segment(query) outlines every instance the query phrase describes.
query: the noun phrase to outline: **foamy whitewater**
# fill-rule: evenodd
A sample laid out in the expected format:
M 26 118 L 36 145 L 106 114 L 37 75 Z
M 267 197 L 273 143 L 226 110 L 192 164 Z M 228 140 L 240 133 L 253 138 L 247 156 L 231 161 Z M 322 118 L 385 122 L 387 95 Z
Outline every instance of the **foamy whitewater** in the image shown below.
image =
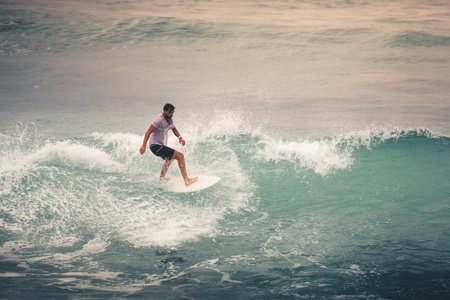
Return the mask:
M 450 7 L 446 0 L 352 1 L 107 1 L 4 1 L 0 5 L 0 299 L 99 299 L 124 298 L 153 299 L 448 299 L 450 295 L 450 34 Z M 220 183 L 199 192 L 183 194 L 170 193 L 158 179 L 163 161 L 147 151 L 143 156 L 139 152 L 146 130 L 167 101 L 177 106 L 173 120 L 187 143 L 183 148 L 170 133 L 168 145 L 185 154 L 189 175 L 221 176 Z M 169 176 L 181 176 L 175 162 L 169 170 Z

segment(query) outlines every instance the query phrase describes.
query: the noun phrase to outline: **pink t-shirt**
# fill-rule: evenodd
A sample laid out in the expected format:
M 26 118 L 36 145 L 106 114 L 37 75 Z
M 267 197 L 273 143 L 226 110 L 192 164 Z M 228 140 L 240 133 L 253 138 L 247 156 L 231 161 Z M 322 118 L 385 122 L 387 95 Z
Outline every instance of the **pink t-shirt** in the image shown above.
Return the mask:
M 152 123 L 156 128 L 156 130 L 150 135 L 149 142 L 150 145 L 157 144 L 163 145 L 167 145 L 168 135 L 168 131 L 174 128 L 175 128 L 173 121 L 174 120 L 170 120 L 170 125 L 164 117 L 162 113 L 155 117 L 155 118 Z

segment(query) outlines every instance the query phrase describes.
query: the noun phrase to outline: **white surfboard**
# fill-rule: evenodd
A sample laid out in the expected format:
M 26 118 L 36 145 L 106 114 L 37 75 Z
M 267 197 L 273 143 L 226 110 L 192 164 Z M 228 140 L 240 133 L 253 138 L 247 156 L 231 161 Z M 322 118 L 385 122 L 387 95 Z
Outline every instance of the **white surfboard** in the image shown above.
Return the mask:
M 188 186 L 185 185 L 183 178 L 180 176 L 178 177 L 170 177 L 165 180 L 163 184 L 166 189 L 171 192 L 178 193 L 185 193 L 199 191 L 207 188 L 212 186 L 220 181 L 221 179 L 220 177 L 212 176 L 191 176 L 191 178 L 198 177 L 198 181 Z

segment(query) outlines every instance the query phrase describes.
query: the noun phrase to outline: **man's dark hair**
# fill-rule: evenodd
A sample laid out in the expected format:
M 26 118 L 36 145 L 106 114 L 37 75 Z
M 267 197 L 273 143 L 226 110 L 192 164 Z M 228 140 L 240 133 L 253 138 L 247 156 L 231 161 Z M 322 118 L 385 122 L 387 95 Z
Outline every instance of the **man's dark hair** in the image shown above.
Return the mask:
M 169 112 L 174 110 L 176 108 L 171 104 L 167 103 L 166 105 L 165 103 L 164 110 L 165 111 L 169 111 Z

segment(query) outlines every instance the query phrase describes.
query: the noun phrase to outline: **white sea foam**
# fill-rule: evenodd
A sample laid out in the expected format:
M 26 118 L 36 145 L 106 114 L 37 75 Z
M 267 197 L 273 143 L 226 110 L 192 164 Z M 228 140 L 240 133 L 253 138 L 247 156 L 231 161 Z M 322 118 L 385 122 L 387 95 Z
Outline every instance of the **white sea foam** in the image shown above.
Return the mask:
M 330 138 L 319 138 L 282 140 L 254 131 L 242 115 L 222 110 L 220 117 L 209 127 L 186 130 L 185 138 L 189 141 L 186 147 L 175 145 L 185 152 L 189 171 L 193 174 L 203 174 L 220 176 L 222 181 L 212 194 L 205 193 L 191 202 L 183 202 L 175 195 L 166 195 L 158 188 L 157 177 L 162 162 L 149 152 L 143 157 L 138 152 L 143 137 L 130 133 L 93 133 L 92 139 L 82 143 L 73 141 L 47 142 L 29 155 L 17 147 L 2 157 L 8 162 L 0 167 L 0 171 L 5 179 L 1 186 L 1 194 L 7 198 L 17 188 L 23 201 L 4 201 L 3 208 L 14 219 L 0 220 L 5 228 L 13 232 L 33 235 L 52 234 L 47 237 L 43 236 L 38 242 L 53 247 L 74 245 L 80 238 L 77 229 L 80 223 L 92 228 L 102 228 L 105 234 L 117 234 L 120 238 L 136 247 L 176 247 L 182 243 L 216 235 L 220 232 L 218 224 L 229 211 L 235 213 L 242 209 L 252 210 L 251 200 L 255 186 L 245 168 L 241 157 L 246 155 L 250 159 L 280 162 L 288 161 L 293 163 L 298 170 L 308 169 L 325 176 L 338 170 L 347 169 L 354 163 L 353 151 L 361 147 L 373 147 L 390 139 L 397 139 L 412 132 L 402 130 L 370 129 Z M 89 183 L 81 181 L 76 169 L 66 174 L 61 171 L 67 167 L 110 172 L 109 177 L 101 176 Z M 20 181 L 25 177 L 33 188 L 20 192 Z M 176 162 L 169 171 L 172 175 L 180 176 Z M 416 134 L 429 135 L 426 130 L 415 130 Z
M 213 137 L 230 137 L 241 134 L 256 133 L 257 129 L 252 127 L 249 121 L 249 117 L 243 113 L 238 111 L 227 109 L 216 109 L 209 112 L 207 122 L 198 122 L 198 120 L 202 120 L 202 115 L 192 114 L 183 123 L 186 128 L 188 136 L 195 141 L 203 141 Z
M 0 278 L 4 278 L 17 277 L 22 277 L 26 276 L 25 274 L 9 272 L 5 272 L 5 273 L 0 272 Z
M 160 203 L 154 202 L 145 209 L 135 209 L 129 208 L 124 212 L 126 217 L 116 220 L 120 237 L 131 244 L 136 247 L 148 247 L 152 246 L 169 247 L 173 247 L 177 246 L 181 243 L 195 240 L 202 236 L 210 236 L 217 232 L 216 226 L 218 220 L 222 217 L 223 211 L 212 208 L 201 207 L 194 205 L 171 203 Z
M 122 161 L 128 161 L 140 155 L 138 151 L 142 143 L 143 137 L 132 133 L 124 133 L 110 132 L 106 133 L 98 132 L 94 132 L 91 136 L 98 140 L 103 141 L 103 146 L 106 147 L 111 146 L 113 155 Z
M 430 138 L 439 138 L 440 135 L 424 128 L 414 129 L 388 128 L 372 127 L 365 130 L 349 132 L 329 138 L 325 137 L 293 140 L 284 140 L 272 138 L 266 135 L 261 137 L 256 153 L 255 158 L 261 160 L 280 162 L 281 161 L 292 161 L 300 170 L 309 169 L 323 176 L 325 176 L 336 171 L 350 168 L 354 164 L 353 152 L 362 147 L 370 149 L 390 140 L 395 141 L 403 137 L 407 137 L 412 135 Z
M 82 249 L 73 252 L 61 253 L 56 253 L 52 255 L 52 260 L 64 263 L 68 263 L 73 260 L 79 259 L 85 256 L 103 252 L 105 251 L 109 244 L 101 238 L 97 237 L 95 239 L 91 240 L 84 245 Z
M 182 203 L 159 191 L 156 177 L 151 170 L 146 169 L 147 177 L 155 178 L 155 182 L 144 180 L 133 175 L 133 168 L 142 168 L 140 161 L 146 158 L 153 162 L 159 162 L 155 169 L 159 170 L 162 162 L 151 155 L 120 164 L 110 156 L 117 156 L 105 152 L 115 153 L 122 152 L 121 157 L 133 156 L 138 150 L 141 142 L 134 134 L 105 134 L 95 133 L 95 139 L 104 138 L 104 150 L 68 141 L 48 143 L 27 157 L 19 164 L 11 164 L 10 169 L 3 169 L 4 174 L 8 173 L 8 186 L 4 186 L 3 192 L 6 196 L 4 204 L 11 217 L 7 222 L 3 220 L 6 228 L 31 236 L 40 236 L 33 242 L 50 247 L 68 247 L 80 240 L 80 225 L 89 227 L 93 230 L 99 229 L 107 234 L 117 234 L 120 238 L 136 247 L 148 247 L 152 246 L 175 247 L 183 242 L 195 240 L 203 236 L 210 236 L 217 233 L 217 222 L 224 217 L 227 211 L 236 211 L 246 206 L 251 193 L 245 183 L 246 178 L 235 158 L 221 158 L 227 169 L 221 170 L 219 161 L 210 162 L 209 166 L 196 163 L 194 158 L 190 168 L 208 174 L 218 174 L 233 187 L 227 189 L 219 189 L 215 196 L 205 194 L 195 203 Z M 86 181 L 78 172 L 84 169 L 91 170 L 102 170 L 110 172 L 109 177 L 100 176 L 91 178 L 91 182 Z M 78 252 L 54 253 L 53 258 L 59 261 L 71 261 L 79 256 Z M 33 188 L 24 193 L 20 190 L 20 179 L 32 175 L 29 179 Z M 117 172 L 123 172 L 122 165 L 126 167 L 126 173 L 120 174 L 128 184 L 117 189 L 115 183 Z M 178 168 L 174 166 L 171 171 L 180 177 Z M 10 194 L 17 188 L 22 196 Z M 14 197 L 23 197 L 22 201 L 13 201 Z M 133 180 L 136 184 L 135 188 L 130 184 Z
M 79 166 L 91 169 L 116 170 L 120 169 L 121 164 L 115 161 L 107 154 L 101 150 L 80 144 L 73 143 L 69 141 L 64 141 L 53 144 L 47 145 L 30 156 L 29 161 L 35 161 L 39 162 L 57 159 L 67 163 L 72 166 Z
M 348 168 L 353 162 L 350 152 L 342 151 L 334 141 L 306 141 L 296 142 L 274 141 L 266 141 L 268 140 L 262 142 L 262 149 L 258 151 L 257 156 L 266 160 L 272 160 L 276 161 L 285 160 L 293 161 L 301 167 L 311 169 L 320 175 L 324 176 L 335 170 Z
M 0 168 L 0 176 L 11 172 L 24 171 L 32 166 L 36 163 L 53 163 L 58 162 L 69 166 L 76 167 L 86 168 L 91 170 L 95 169 L 115 171 L 120 170 L 122 166 L 119 162 L 115 161 L 106 153 L 98 149 L 69 141 L 61 141 L 53 143 L 48 142 L 42 147 L 31 153 L 29 153 L 20 149 L 12 149 L 11 153 L 2 157 L 4 162 Z
M 190 195 L 193 200 L 189 202 L 180 201 L 180 197 L 175 194 L 165 194 L 158 190 L 159 186 L 157 177 L 162 164 L 161 160 L 148 151 L 142 157 L 138 151 L 142 144 L 143 137 L 130 133 L 103 133 L 97 132 L 92 135 L 95 140 L 100 140 L 109 153 L 123 163 L 129 176 L 145 174 L 148 179 L 141 183 L 144 190 L 151 188 L 148 194 L 141 194 L 137 198 L 128 197 L 120 203 L 113 198 L 110 203 L 116 208 L 109 212 L 109 218 L 114 220 L 114 224 L 108 224 L 115 228 L 121 239 L 131 244 L 135 247 L 176 247 L 185 242 L 196 240 L 202 237 L 215 236 L 218 232 L 218 223 L 229 211 L 236 212 L 244 208 L 248 208 L 254 186 L 249 179 L 239 160 L 238 155 L 229 145 L 229 139 L 238 136 L 242 132 L 248 130 L 248 125 L 241 115 L 226 111 L 217 112 L 218 118 L 214 118 L 210 126 L 186 127 L 180 121 L 180 130 L 187 143 L 185 147 L 180 146 L 172 135 L 169 139 L 169 146 L 185 154 L 189 174 L 212 175 L 221 177 L 222 181 L 214 190 L 214 194 L 210 194 L 206 191 Z M 181 176 L 176 161 L 169 170 L 169 176 Z

